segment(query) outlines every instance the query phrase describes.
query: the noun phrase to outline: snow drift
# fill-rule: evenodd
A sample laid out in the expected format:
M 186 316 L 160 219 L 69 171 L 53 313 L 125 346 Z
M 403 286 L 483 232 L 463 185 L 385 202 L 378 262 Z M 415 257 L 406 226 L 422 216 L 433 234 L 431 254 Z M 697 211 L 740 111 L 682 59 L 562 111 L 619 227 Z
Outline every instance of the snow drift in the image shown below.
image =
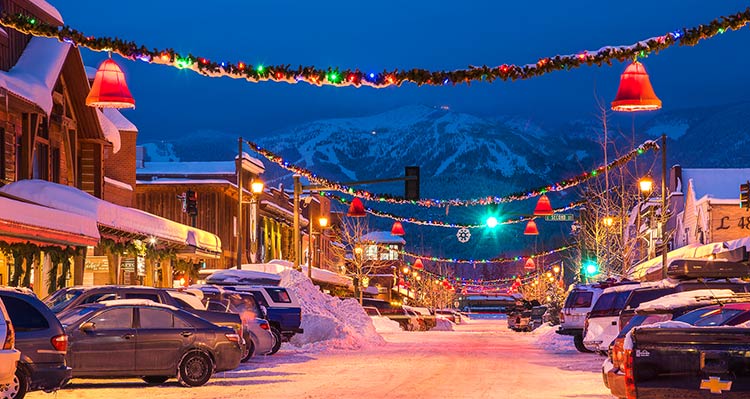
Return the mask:
M 304 275 L 296 270 L 288 270 L 280 273 L 281 279 L 280 286 L 285 287 L 296 295 L 300 303 L 304 333 L 295 335 L 290 341 L 291 345 L 303 349 L 307 352 L 315 352 L 336 349 L 348 350 L 380 345 L 385 343 L 384 339 L 378 334 L 371 319 L 364 311 L 356 299 L 342 299 L 325 294 Z

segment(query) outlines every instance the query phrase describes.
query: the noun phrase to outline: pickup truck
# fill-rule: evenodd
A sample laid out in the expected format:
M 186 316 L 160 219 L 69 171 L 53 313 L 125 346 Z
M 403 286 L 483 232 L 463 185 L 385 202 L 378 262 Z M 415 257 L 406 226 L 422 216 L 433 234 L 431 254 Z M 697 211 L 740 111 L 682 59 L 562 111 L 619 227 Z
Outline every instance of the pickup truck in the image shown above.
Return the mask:
M 626 351 L 625 368 L 627 397 L 640 399 L 655 398 L 714 398 L 718 394 L 723 398 L 750 398 L 750 329 L 737 327 L 644 328 L 634 329 L 632 336 L 632 350 Z

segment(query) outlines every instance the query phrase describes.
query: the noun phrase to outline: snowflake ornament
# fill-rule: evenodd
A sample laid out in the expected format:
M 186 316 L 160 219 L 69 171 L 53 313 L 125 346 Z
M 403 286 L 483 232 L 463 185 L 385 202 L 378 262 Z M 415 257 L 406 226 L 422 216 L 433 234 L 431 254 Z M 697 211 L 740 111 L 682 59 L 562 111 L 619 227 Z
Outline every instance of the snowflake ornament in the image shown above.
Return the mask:
M 467 228 L 463 228 L 459 230 L 458 231 L 456 235 L 456 236 L 459 242 L 464 243 L 468 242 L 470 240 L 471 236 L 470 232 Z

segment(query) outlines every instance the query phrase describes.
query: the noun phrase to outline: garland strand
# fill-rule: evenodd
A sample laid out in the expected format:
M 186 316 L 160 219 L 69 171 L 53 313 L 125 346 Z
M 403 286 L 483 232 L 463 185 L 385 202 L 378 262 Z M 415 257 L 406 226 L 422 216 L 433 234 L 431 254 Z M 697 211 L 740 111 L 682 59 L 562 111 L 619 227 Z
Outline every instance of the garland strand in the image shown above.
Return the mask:
M 699 42 L 730 30 L 740 30 L 750 21 L 750 6 L 743 11 L 715 19 L 707 24 L 673 31 L 660 36 L 648 38 L 628 46 L 607 46 L 595 51 L 584 51 L 574 54 L 542 57 L 536 63 L 523 65 L 505 64 L 496 67 L 476 66 L 450 71 L 434 71 L 418 68 L 377 72 L 365 72 L 361 69 L 344 69 L 333 66 L 323 69 L 312 66 L 301 66 L 294 68 L 289 65 L 253 65 L 242 62 L 219 62 L 191 54 L 180 54 L 171 48 L 150 50 L 144 45 L 118 38 L 89 36 L 66 25 L 61 27 L 45 23 L 34 17 L 21 14 L 3 14 L 0 18 L 0 25 L 36 36 L 53 38 L 95 51 L 115 52 L 125 58 L 190 70 L 209 77 L 228 77 L 255 82 L 267 81 L 292 83 L 303 82 L 314 85 L 349 86 L 368 86 L 376 88 L 401 85 L 407 82 L 416 84 L 437 86 L 486 81 L 487 82 L 528 79 L 556 71 L 568 70 L 586 65 L 591 66 L 611 65 L 614 60 L 622 62 L 655 53 L 675 45 L 694 46 Z
M 478 264 L 501 263 L 506 263 L 519 261 L 523 259 L 540 257 L 564 251 L 574 247 L 572 244 L 554 249 L 548 251 L 526 256 L 504 257 L 500 257 L 489 259 L 472 260 L 449 258 L 433 257 L 414 253 L 402 250 L 398 251 L 398 253 L 416 259 L 422 259 L 436 262 L 440 262 L 464 264 Z
M 386 218 L 399 222 L 427 226 L 462 229 L 461 228 L 473 229 L 486 228 L 486 224 L 472 224 L 450 223 L 437 220 L 422 220 L 412 217 L 408 218 L 385 212 L 378 211 L 365 206 L 365 212 L 377 217 Z M 519 217 L 498 222 L 498 225 L 505 225 L 521 223 L 538 218 L 538 216 L 523 215 Z M 563 208 L 553 209 L 553 213 L 560 213 L 575 209 L 583 205 L 585 201 L 577 201 Z M 347 206 L 351 201 L 341 196 L 327 192 L 323 192 L 322 194 Z
M 472 206 L 497 204 L 529 199 L 550 192 L 562 191 L 576 186 L 599 175 L 605 171 L 622 166 L 637 156 L 649 150 L 655 151 L 659 149 L 659 145 L 655 141 L 649 140 L 622 156 L 605 165 L 600 166 L 589 172 L 585 172 L 575 177 L 531 190 L 514 193 L 506 196 L 491 196 L 468 200 L 456 199 L 443 200 L 437 199 L 428 199 L 410 200 L 388 194 L 378 194 L 363 190 L 357 190 L 334 181 L 321 177 L 305 168 L 293 164 L 285 160 L 280 156 L 264 148 L 253 142 L 245 140 L 252 150 L 286 170 L 300 175 L 317 184 L 325 186 L 327 190 L 331 190 L 361 198 L 366 200 L 384 202 L 392 204 L 409 204 L 427 207 L 462 206 Z

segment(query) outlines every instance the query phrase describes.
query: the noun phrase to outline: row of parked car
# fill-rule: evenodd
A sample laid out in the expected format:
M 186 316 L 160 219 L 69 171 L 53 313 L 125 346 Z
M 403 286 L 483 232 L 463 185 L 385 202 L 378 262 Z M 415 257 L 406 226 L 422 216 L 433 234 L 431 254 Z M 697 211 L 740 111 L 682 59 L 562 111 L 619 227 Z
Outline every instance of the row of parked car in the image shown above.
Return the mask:
M 613 395 L 623 398 L 701 397 L 706 397 L 718 393 L 709 382 L 716 378 L 734 382 L 734 392 L 750 393 L 750 361 L 745 354 L 748 346 L 736 338 L 748 336 L 747 330 L 729 338 L 718 339 L 717 332 L 694 327 L 738 326 L 750 322 L 750 283 L 740 278 L 750 276 L 747 262 L 734 262 L 688 259 L 671 262 L 668 269 L 667 279 L 655 282 L 609 281 L 603 283 L 577 286 L 570 291 L 561 315 L 561 325 L 557 333 L 573 336 L 576 347 L 581 352 L 595 352 L 608 356 L 602 367 L 602 379 Z M 680 327 L 675 331 L 666 331 L 665 327 Z M 721 330 L 721 335 L 732 335 L 726 330 Z
M 363 308 L 368 315 L 372 317 L 386 317 L 399 323 L 402 330 L 409 331 L 426 331 L 436 327 L 438 318 L 444 318 L 455 324 L 461 323 L 461 313 L 452 309 L 430 309 L 422 307 L 414 307 L 390 304 L 390 302 L 383 300 L 371 298 L 363 298 L 362 301 Z
M 509 329 L 518 332 L 530 332 L 550 321 L 548 305 L 540 305 L 538 301 L 534 300 L 530 301 L 524 300 L 519 300 L 514 307 L 507 309 L 507 325 Z
M 199 285 L 182 290 L 129 286 L 67 287 L 58 291 L 41 301 L 30 290 L 0 287 L 0 306 L 2 310 L 0 366 L 0 398 L 22 399 L 27 392 L 36 390 L 53 391 L 63 386 L 72 378 L 139 377 L 149 384 L 160 384 L 173 377 L 186 386 L 204 385 L 215 372 L 233 369 L 254 355 L 269 355 L 277 352 L 282 342 L 303 331 L 300 327 L 301 311 L 298 301 L 285 288 L 273 286 L 231 286 Z

